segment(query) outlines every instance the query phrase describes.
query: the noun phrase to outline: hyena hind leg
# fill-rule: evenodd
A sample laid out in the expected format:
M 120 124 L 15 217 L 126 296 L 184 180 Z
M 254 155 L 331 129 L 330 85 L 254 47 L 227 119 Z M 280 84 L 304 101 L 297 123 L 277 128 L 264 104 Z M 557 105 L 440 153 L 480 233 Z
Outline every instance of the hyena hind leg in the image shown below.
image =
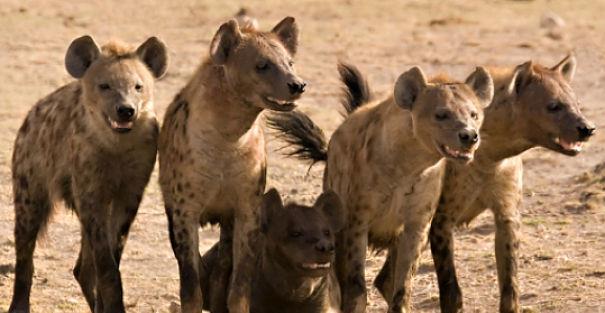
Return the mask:
M 51 203 L 47 193 L 41 192 L 34 193 L 27 189 L 16 186 L 14 188 L 15 198 L 14 202 L 15 206 L 15 226 L 14 231 L 16 255 L 15 277 L 13 295 L 10 307 L 8 312 L 29 312 L 29 300 L 34 269 L 33 256 L 38 235 L 44 228 L 49 218 L 51 207 Z M 23 177 L 20 180 L 20 185 L 27 185 L 27 178 Z

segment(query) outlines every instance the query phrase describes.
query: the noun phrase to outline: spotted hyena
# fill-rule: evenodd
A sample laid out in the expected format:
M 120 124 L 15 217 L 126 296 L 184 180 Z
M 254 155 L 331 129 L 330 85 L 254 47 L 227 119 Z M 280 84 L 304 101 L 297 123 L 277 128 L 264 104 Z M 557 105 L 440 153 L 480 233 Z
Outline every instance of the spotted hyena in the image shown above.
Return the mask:
M 366 312 L 365 259 L 368 245 L 381 249 L 388 249 L 388 257 L 381 275 L 376 279 L 376 285 L 389 304 L 389 312 L 409 312 L 412 276 L 423 245 L 427 238 L 430 223 L 437 206 L 440 193 L 445 159 L 464 164 L 470 162 L 479 143 L 478 131 L 483 119 L 483 107 L 490 103 L 493 95 L 492 79 L 485 69 L 479 68 L 468 77 L 465 83 L 457 83 L 443 77 L 428 81 L 417 66 L 399 76 L 392 96 L 382 101 L 371 101 L 367 85 L 358 70 L 350 66 L 340 66 L 341 77 L 348 90 L 344 103 L 347 111 L 352 112 L 334 133 L 326 151 L 324 135 L 306 116 L 295 112 L 283 115 L 276 115 L 269 120 L 270 124 L 287 135 L 287 140 L 299 148 L 294 154 L 316 161 L 326 160 L 323 189 L 332 189 L 341 197 L 347 216 L 347 222 L 337 241 L 336 266 L 342 292 L 342 308 L 344 312 Z
M 16 270 L 13 297 L 9 312 L 30 312 L 29 302 L 33 271 L 33 254 L 37 237 L 44 229 L 55 203 L 61 201 L 76 213 L 81 223 L 81 247 L 74 273 L 92 312 L 124 312 L 119 264 L 130 226 L 134 219 L 156 159 L 158 130 L 153 104 L 154 80 L 164 74 L 167 64 L 166 46 L 155 37 L 150 38 L 135 50 L 122 44 L 113 42 L 99 48 L 90 36 L 84 36 L 72 41 L 65 58 L 66 69 L 77 81 L 67 84 L 41 100 L 32 108 L 19 130 L 15 143 L 12 164 L 15 217 Z
M 482 212 L 489 208 L 493 212 L 496 226 L 495 249 L 500 295 L 500 312 L 520 312 L 517 273 L 519 240 L 518 235 L 520 225 L 519 210 L 522 199 L 522 181 L 523 169 L 520 153 L 533 147 L 540 146 L 572 157 L 581 151 L 583 142 L 588 140 L 595 130 L 595 126 L 582 115 L 576 95 L 570 86 L 576 67 L 576 59 L 571 54 L 551 69 L 529 61 L 514 68 L 494 68 L 490 70 L 494 79 L 496 91 L 493 102 L 485 112 L 485 121 L 481 131 L 484 139 L 472 163 L 464 167 L 447 161 L 444 185 L 440 203 L 430 229 L 430 244 L 438 277 L 442 312 L 462 312 L 462 297 L 454 266 L 453 227 L 469 223 Z
M 344 214 L 339 197 L 332 191 L 323 192 L 312 207 L 291 203 L 284 206 L 280 195 L 274 188 L 263 196 L 260 212 L 261 238 L 252 283 L 251 313 L 331 313 L 340 312 L 340 291 L 333 265 L 334 261 L 336 235 L 344 225 Z M 206 278 L 210 276 L 217 261 L 219 244 L 217 244 L 204 255 L 201 269 Z M 204 298 L 216 285 L 210 279 L 204 279 L 202 284 Z M 205 306 L 210 301 L 204 301 Z
M 258 229 L 258 207 L 265 188 L 266 168 L 265 142 L 258 116 L 264 109 L 286 111 L 295 108 L 295 101 L 304 93 L 305 83 L 295 73 L 292 61 L 297 49 L 298 29 L 294 18 L 287 17 L 268 32 L 258 31 L 252 27 L 239 27 L 235 20 L 224 23 L 216 33 L 210 47 L 210 53 L 187 84 L 168 107 L 159 140 L 160 180 L 168 220 L 171 244 L 179 265 L 181 307 L 183 312 L 201 312 L 202 302 L 199 275 L 198 228 L 208 223 L 218 223 L 221 227 L 221 237 L 219 270 L 214 271 L 213 281 L 227 287 L 233 255 L 233 272 L 227 305 L 231 313 L 249 312 L 250 275 L 253 268 L 254 244 Z M 227 289 L 216 286 L 212 304 L 226 303 L 226 296 L 220 292 Z M 212 311 L 219 312 L 223 306 L 219 306 Z

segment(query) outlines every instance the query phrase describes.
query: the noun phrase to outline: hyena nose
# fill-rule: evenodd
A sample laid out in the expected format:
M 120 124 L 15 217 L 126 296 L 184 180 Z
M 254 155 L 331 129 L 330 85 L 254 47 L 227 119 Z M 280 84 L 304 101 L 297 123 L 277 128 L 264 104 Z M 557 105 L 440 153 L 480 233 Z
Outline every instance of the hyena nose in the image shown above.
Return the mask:
M 118 105 L 116 108 L 117 114 L 120 120 L 128 121 L 132 119 L 135 113 L 135 109 L 133 107 L 126 105 Z
M 596 127 L 595 126 L 587 125 L 586 124 L 578 127 L 577 128 L 580 140 L 582 140 L 586 139 L 590 137 L 595 133 L 596 129 Z
M 470 146 L 475 144 L 478 142 L 479 138 L 477 131 L 472 129 L 465 129 L 461 131 L 458 134 L 460 141 L 463 145 L 467 145 Z
M 305 82 L 295 82 L 291 83 L 288 83 L 289 90 L 292 95 L 302 94 L 305 90 L 306 84 Z
M 321 241 L 317 243 L 315 247 L 317 251 L 322 252 L 328 252 L 330 253 L 334 251 L 334 244 L 327 242 Z

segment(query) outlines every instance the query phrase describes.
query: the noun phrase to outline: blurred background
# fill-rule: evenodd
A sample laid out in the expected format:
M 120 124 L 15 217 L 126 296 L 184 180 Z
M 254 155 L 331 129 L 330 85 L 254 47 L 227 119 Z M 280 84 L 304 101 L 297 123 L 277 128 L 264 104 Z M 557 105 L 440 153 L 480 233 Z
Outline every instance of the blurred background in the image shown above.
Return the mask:
M 377 96 L 389 94 L 398 75 L 413 65 L 420 65 L 427 75 L 445 73 L 462 80 L 478 65 L 514 66 L 530 59 L 547 66 L 553 66 L 570 51 L 576 51 L 578 67 L 573 85 L 586 115 L 600 127 L 604 127 L 605 69 L 605 0 L 551 1 L 393 1 L 275 1 L 68 1 L 46 0 L 33 1 L 1 0 L 0 5 L 0 313 L 8 309 L 14 276 L 13 217 L 10 165 L 13 142 L 18 128 L 27 112 L 36 101 L 72 79 L 64 69 L 64 54 L 71 40 L 84 34 L 92 35 L 100 45 L 115 37 L 137 46 L 150 36 L 158 36 L 168 45 L 171 59 L 167 75 L 156 85 L 156 109 L 160 118 L 173 97 L 185 83 L 208 52 L 208 45 L 218 27 L 244 6 L 259 20 L 261 29 L 269 29 L 287 15 L 295 17 L 301 30 L 296 66 L 299 74 L 310 83 L 298 106 L 330 134 L 341 122 L 339 102 L 341 87 L 337 79 L 336 64 L 339 59 L 356 64 L 367 77 Z M 580 156 L 570 158 L 537 148 L 525 154 L 525 192 L 519 271 L 524 312 L 605 312 L 605 214 L 603 202 L 604 136 L 599 132 Z M 125 251 L 122 268 L 126 304 L 129 312 L 178 312 L 178 270 L 170 246 L 156 170 L 148 188 Z M 36 271 L 32 293 L 33 312 L 84 312 L 88 309 L 72 274 L 79 246 L 79 225 L 73 213 L 58 209 L 44 240 L 40 241 L 35 256 Z M 499 303 L 493 244 L 494 230 L 491 213 L 485 213 L 467 227 L 459 230 L 456 239 L 456 263 L 467 312 L 496 312 Z M 282 144 L 270 139 L 269 186 L 277 187 L 288 199 L 310 203 L 321 190 L 322 165 L 317 165 L 307 174 L 308 164 L 283 158 L 273 151 Z M 429 251 L 424 252 L 415 282 L 413 297 L 415 312 L 438 312 L 438 291 Z M 369 312 L 384 312 L 387 306 L 374 290 L 370 290 Z M 217 230 L 206 229 L 200 233 L 201 250 L 205 250 L 217 240 Z M 368 281 L 372 280 L 384 259 L 381 253 L 368 259 Z

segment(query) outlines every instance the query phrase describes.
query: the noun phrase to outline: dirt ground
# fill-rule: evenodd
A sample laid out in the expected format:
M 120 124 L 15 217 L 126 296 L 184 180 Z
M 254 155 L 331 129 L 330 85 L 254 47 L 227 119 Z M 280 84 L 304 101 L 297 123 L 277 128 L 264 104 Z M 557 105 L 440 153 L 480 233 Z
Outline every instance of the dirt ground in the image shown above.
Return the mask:
M 14 276 L 13 213 L 10 179 L 10 162 L 15 134 L 26 113 L 36 100 L 71 80 L 62 63 L 69 41 L 84 34 L 91 34 L 101 43 L 116 37 L 137 45 L 152 34 L 163 38 L 170 50 L 171 62 L 167 76 L 157 84 L 157 111 L 160 117 L 173 96 L 183 86 L 207 51 L 214 31 L 244 4 L 259 18 L 261 27 L 270 28 L 287 14 L 296 17 L 301 28 L 300 46 L 297 58 L 298 71 L 309 83 L 308 91 L 300 102 L 300 107 L 331 133 L 341 121 L 338 99 L 340 90 L 335 65 L 340 58 L 358 65 L 368 76 L 373 89 L 380 94 L 388 94 L 397 75 L 413 65 L 420 65 L 428 75 L 444 71 L 462 80 L 477 65 L 516 65 L 530 58 L 552 66 L 570 50 L 575 50 L 579 63 L 574 86 L 587 116 L 601 128 L 605 126 L 605 108 L 601 100 L 605 97 L 605 21 L 602 17 L 605 1 L 589 0 L 563 1 L 320 1 L 246 1 L 241 3 L 217 1 L 34 1 L 2 0 L 0 7 L 0 269 L 0 312 L 8 309 Z M 604 166 L 595 167 L 605 160 L 605 137 L 601 131 L 581 155 L 571 159 L 539 148 L 525 153 L 525 192 L 519 272 L 522 293 L 521 302 L 526 312 L 605 312 L 605 211 L 603 202 Z M 129 312 L 172 312 L 178 309 L 178 282 L 177 265 L 170 248 L 157 177 L 155 172 L 126 247 L 121 269 Z M 36 270 L 32 294 L 33 312 L 87 312 L 87 307 L 72 273 L 79 245 L 79 225 L 74 215 L 58 208 L 44 240 L 38 244 L 35 256 Z M 491 213 L 486 213 L 456 234 L 456 262 L 467 312 L 497 312 L 498 296 L 493 242 L 494 232 Z M 290 199 L 309 203 L 320 191 L 322 167 L 317 165 L 307 176 L 307 165 L 280 157 L 274 150 L 281 144 L 273 139 L 270 143 L 269 186 L 275 186 Z M 438 291 L 429 251 L 425 251 L 415 281 L 413 300 L 416 312 L 438 312 Z M 542 15 L 552 11 L 564 20 L 566 26 L 551 30 L 539 26 Z M 206 250 L 218 237 L 215 229 L 200 231 L 201 249 Z M 383 312 L 386 304 L 371 290 L 368 312 Z M 373 279 L 384 255 L 369 258 L 368 280 Z

